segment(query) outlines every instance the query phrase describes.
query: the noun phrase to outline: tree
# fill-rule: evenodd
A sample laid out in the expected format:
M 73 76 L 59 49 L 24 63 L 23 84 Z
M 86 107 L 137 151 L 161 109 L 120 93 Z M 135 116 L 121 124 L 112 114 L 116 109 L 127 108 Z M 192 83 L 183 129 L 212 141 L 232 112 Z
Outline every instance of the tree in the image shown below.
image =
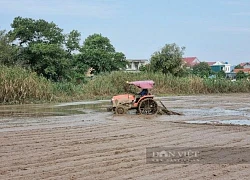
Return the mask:
M 90 67 L 85 63 L 83 62 L 85 61 L 80 61 L 84 58 L 82 54 L 77 54 L 73 56 L 72 67 L 73 71 L 71 71 L 72 76 L 79 80 L 84 81 L 85 79 L 85 75 L 87 71 Z
M 76 30 L 71 31 L 67 36 L 66 34 L 66 41 L 65 46 L 66 44 L 67 51 L 71 53 L 73 51 L 81 50 L 80 49 L 80 39 L 81 33 Z
M 235 65 L 235 69 L 243 69 L 244 67 L 239 64 L 236 66 Z
M 243 79 L 247 77 L 247 75 L 242 71 L 238 71 L 236 74 L 236 79 Z
M 148 64 L 142 65 L 139 67 L 139 71 L 144 72 L 150 72 L 151 71 L 150 67 L 151 67 L 150 63 Z
M 113 55 L 112 61 L 111 68 L 112 71 L 121 70 L 125 70 L 126 66 L 128 63 L 126 60 L 125 54 L 124 54 L 121 52 L 115 52 Z
M 183 68 L 183 64 L 182 57 L 184 53 L 185 47 L 179 47 L 174 43 L 172 44 L 166 44 L 160 51 L 156 51 L 151 57 L 150 64 L 150 69 L 154 72 L 160 71 L 161 72 L 164 74 L 168 74 L 169 73 L 175 76 L 180 76 L 182 75 L 184 70 Z
M 86 38 L 82 47 L 80 50 L 81 54 L 82 55 L 78 56 L 78 60 L 85 64 L 86 64 L 90 67 L 94 68 L 96 73 L 104 72 L 108 72 L 125 68 L 127 63 L 126 58 L 124 54 L 120 52 L 116 52 L 115 49 L 108 38 L 104 37 L 100 34 L 95 34 L 91 35 Z
M 70 64 L 69 59 L 66 58 L 66 53 L 59 45 L 55 44 L 34 43 L 29 46 L 29 52 L 28 52 L 31 57 L 30 61 L 29 62 L 33 70 L 49 79 L 56 80 L 65 76 L 69 70 Z
M 222 71 L 217 72 L 217 77 L 221 78 L 225 78 L 226 76 L 226 75 L 225 71 L 221 70 Z
M 14 18 L 13 22 L 10 26 L 14 29 L 9 32 L 10 36 L 14 39 L 13 40 L 19 41 L 18 42 L 21 47 L 24 44 L 29 45 L 29 43 L 35 43 L 33 42 L 52 44 L 61 44 L 64 42 L 65 38 L 63 34 L 62 35 L 63 30 L 59 28 L 56 24 L 52 22 L 50 23 L 42 19 L 36 20 L 29 18 L 23 18 L 19 16 L 15 18 Z
M 0 64 L 9 65 L 13 65 L 15 62 L 16 58 L 17 50 L 16 46 L 13 45 L 12 47 L 11 42 L 6 32 L 6 30 L 0 30 Z
M 15 17 L 11 26 L 14 30 L 9 31 L 8 36 L 12 39 L 13 43 L 16 42 L 19 49 L 18 56 L 19 60 L 23 66 L 28 67 L 39 74 L 41 74 L 46 77 L 54 80 L 58 80 L 60 78 L 65 77 L 70 67 L 70 60 L 69 53 L 65 52 L 64 46 L 68 47 L 69 51 L 77 49 L 77 43 L 75 43 L 77 40 L 78 34 L 76 31 L 72 31 L 68 37 L 66 45 L 64 45 L 65 40 L 65 36 L 62 29 L 52 22 L 50 23 L 42 19 L 36 20 L 29 18 Z
M 208 63 L 204 62 L 200 62 L 200 63 L 193 66 L 193 74 L 194 74 L 200 77 L 208 77 L 211 73 L 211 68 Z

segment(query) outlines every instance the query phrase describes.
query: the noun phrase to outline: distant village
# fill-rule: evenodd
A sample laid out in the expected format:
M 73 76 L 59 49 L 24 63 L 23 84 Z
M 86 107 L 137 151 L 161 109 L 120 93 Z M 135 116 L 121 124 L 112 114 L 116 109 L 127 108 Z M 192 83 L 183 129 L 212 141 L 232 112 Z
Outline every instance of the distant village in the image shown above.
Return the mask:
M 250 74 L 250 63 L 248 62 L 238 64 L 243 68 L 239 69 L 235 69 L 235 66 L 227 62 L 218 61 L 216 62 L 207 62 L 213 72 L 218 72 L 222 70 L 226 73 L 226 77 L 229 78 L 235 78 L 237 72 L 242 71 L 247 74 Z M 128 59 L 129 65 L 127 65 L 127 71 L 139 71 L 140 66 L 144 65 L 149 64 L 149 60 L 145 59 Z M 200 63 L 201 61 L 196 57 L 184 57 L 183 59 L 183 63 L 185 64 L 187 68 L 191 68 L 195 65 Z

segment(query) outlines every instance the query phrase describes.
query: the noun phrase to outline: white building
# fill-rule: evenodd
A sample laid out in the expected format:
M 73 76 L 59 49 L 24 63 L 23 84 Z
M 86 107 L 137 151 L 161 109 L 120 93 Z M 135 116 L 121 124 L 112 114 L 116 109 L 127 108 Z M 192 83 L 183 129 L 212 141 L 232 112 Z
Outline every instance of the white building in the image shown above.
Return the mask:
M 218 68 L 214 71 L 217 72 L 220 70 L 222 70 L 226 73 L 230 73 L 232 70 L 232 65 L 227 62 L 223 63 L 225 62 L 216 61 L 218 62 L 214 63 L 211 67 L 213 71 L 214 68 Z M 221 69 L 218 69 L 219 68 Z
M 126 60 L 130 63 L 129 64 L 128 66 L 127 64 L 126 71 L 139 71 L 140 66 L 144 65 L 149 64 L 149 60 L 145 59 L 128 59 Z

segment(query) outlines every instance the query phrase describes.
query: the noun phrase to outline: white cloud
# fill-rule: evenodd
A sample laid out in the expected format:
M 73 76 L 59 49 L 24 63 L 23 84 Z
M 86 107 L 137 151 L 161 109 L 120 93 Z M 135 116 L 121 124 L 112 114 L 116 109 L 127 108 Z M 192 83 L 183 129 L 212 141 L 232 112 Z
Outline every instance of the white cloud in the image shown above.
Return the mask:
M 104 1 L 92 0 L 72 0 L 68 1 L 54 0 L 0 0 L 0 11 L 6 13 L 23 13 L 39 15 L 54 15 L 75 16 L 84 17 L 105 18 L 109 18 L 117 15 L 118 4 L 111 0 Z

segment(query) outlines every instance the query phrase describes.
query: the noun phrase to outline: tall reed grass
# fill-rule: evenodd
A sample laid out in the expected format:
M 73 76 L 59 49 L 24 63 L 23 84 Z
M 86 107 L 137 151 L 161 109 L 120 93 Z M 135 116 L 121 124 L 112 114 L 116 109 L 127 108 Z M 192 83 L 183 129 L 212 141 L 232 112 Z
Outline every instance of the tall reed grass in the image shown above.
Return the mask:
M 49 101 L 53 99 L 53 86 L 51 82 L 44 78 L 40 77 L 37 76 L 37 74 L 23 69 L 19 67 L 12 67 L 0 66 L 0 103 L 26 103 L 27 101 L 31 102 L 32 101 Z
M 68 82 L 52 82 L 42 77 L 37 76 L 37 74 L 23 69 L 19 67 L 12 67 L 0 66 L 0 103 L 19 103 L 49 101 L 66 101 L 92 99 L 105 99 L 117 94 L 127 93 L 131 89 L 134 92 L 138 92 L 141 90 L 134 87 L 135 88 L 130 89 L 126 81 L 151 80 L 155 81 L 155 87 L 151 91 L 151 93 L 157 96 L 167 95 L 188 94 L 228 93 L 246 93 L 250 92 L 250 82 L 246 80 L 241 80 L 234 82 L 224 79 L 203 79 L 195 76 L 183 77 L 176 77 L 159 73 L 148 73 L 142 72 L 138 73 L 128 72 L 120 72 L 104 73 L 97 76 L 93 79 L 84 84 L 76 84 Z
M 104 96 L 111 96 L 115 94 L 125 93 L 127 88 L 126 81 L 149 80 L 153 80 L 155 83 L 155 87 L 150 91 L 154 94 L 160 96 L 160 95 L 183 94 L 197 94 L 220 93 L 245 93 L 250 92 L 250 82 L 245 80 L 241 80 L 233 82 L 229 80 L 225 79 L 205 79 L 194 76 L 184 77 L 175 77 L 171 75 L 166 75 L 159 73 L 148 73 L 140 72 L 142 73 L 122 72 L 113 72 L 109 74 L 105 74 L 98 76 L 94 79 L 88 83 L 84 85 L 84 91 L 89 97 Z

